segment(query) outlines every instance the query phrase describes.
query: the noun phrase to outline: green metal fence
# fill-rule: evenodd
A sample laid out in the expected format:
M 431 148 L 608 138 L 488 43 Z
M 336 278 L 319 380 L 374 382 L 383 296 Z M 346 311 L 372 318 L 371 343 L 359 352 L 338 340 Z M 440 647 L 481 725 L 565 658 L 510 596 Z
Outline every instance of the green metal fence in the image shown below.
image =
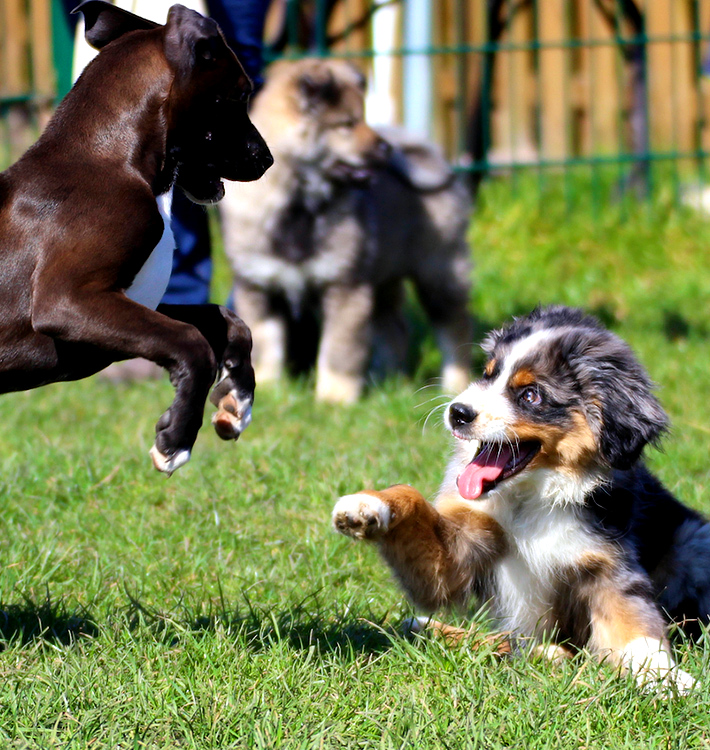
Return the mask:
M 483 178 L 494 175 L 507 177 L 512 185 L 533 186 L 541 195 L 552 186 L 560 186 L 571 205 L 583 192 L 600 205 L 625 194 L 643 197 L 656 190 L 670 188 L 678 199 L 691 182 L 703 183 L 710 146 L 710 79 L 705 70 L 710 34 L 710 0 L 272 0 L 266 32 L 266 59 L 312 55 L 343 55 L 360 63 L 369 76 L 368 116 L 372 121 L 395 120 L 439 142 L 460 170 L 469 175 L 475 191 Z M 0 117 L 6 154 L 18 151 L 6 124 L 13 109 L 30 110 L 38 99 L 31 73 L 31 38 L 25 46 L 27 91 L 10 93 L 0 77 Z M 51 0 L 56 92 L 67 87 L 69 36 L 61 2 Z M 3 0 L 29 16 L 44 0 Z M 8 71 L 7 40 L 14 30 L 6 24 L 0 30 L 0 55 Z
M 710 28 L 710 2 L 665 0 L 451 0 L 443 2 L 286 3 L 288 33 L 282 33 L 272 55 L 341 54 L 358 60 L 374 74 L 382 55 L 396 60 L 397 118 L 421 125 L 421 117 L 409 116 L 417 106 L 428 120 L 427 133 L 441 144 L 462 171 L 468 172 L 475 190 L 486 175 L 508 175 L 513 184 L 534 185 L 542 195 L 550 185 L 562 186 L 568 202 L 573 203 L 583 183 L 597 205 L 624 195 L 647 196 L 657 188 L 670 189 L 677 200 L 692 182 L 704 183 L 710 141 L 708 96 L 710 83 L 705 68 Z M 392 46 L 381 48 L 373 43 L 378 16 L 395 6 L 399 9 Z M 408 60 L 426 58 L 425 73 L 412 82 Z M 423 35 L 409 32 L 412 16 L 428 13 Z M 332 20 L 344 5 L 348 5 L 347 23 Z M 368 35 L 362 35 L 363 20 L 368 23 Z

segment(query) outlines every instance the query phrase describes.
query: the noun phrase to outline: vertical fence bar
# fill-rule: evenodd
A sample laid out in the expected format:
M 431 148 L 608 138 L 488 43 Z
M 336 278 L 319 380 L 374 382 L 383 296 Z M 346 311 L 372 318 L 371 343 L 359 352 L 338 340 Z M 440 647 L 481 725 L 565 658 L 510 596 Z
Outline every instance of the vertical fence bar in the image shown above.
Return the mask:
M 561 35 L 558 42 L 560 46 L 560 58 L 562 65 L 562 82 L 563 86 L 561 94 L 563 119 L 561 136 L 562 140 L 563 180 L 566 209 L 569 214 L 572 208 L 572 202 L 569 158 L 572 154 L 570 146 L 571 141 L 572 114 L 570 53 L 572 38 L 572 27 L 570 15 L 572 3 L 562 3 L 561 30 Z
M 544 184 L 544 173 L 542 163 L 545 157 L 542 145 L 543 140 L 542 135 L 543 124 L 540 69 L 541 64 L 540 57 L 540 17 L 539 0 L 533 0 L 533 38 L 530 43 L 533 51 L 535 78 L 535 125 L 536 131 L 535 135 L 540 155 L 537 166 L 538 190 L 538 199 L 540 200 L 542 195 Z
M 395 53 L 397 29 L 400 18 L 400 5 L 388 4 L 378 8 L 373 17 L 371 28 L 371 34 L 373 57 L 370 69 L 371 77 L 371 84 L 368 88 L 366 106 L 369 120 L 375 124 L 386 125 L 394 125 L 399 119 L 398 93 L 395 88 L 397 61 Z
M 56 90 L 52 53 L 53 48 L 51 30 L 51 9 L 49 0 L 30 0 L 31 34 L 31 44 L 30 49 L 32 65 L 32 82 L 39 113 L 40 128 L 43 128 L 49 120 L 51 104 Z
M 3 108 L 6 136 L 6 161 L 8 162 L 28 147 L 33 139 L 31 124 L 31 110 L 32 88 L 30 78 L 29 49 L 29 20 L 23 0 L 3 0 L 0 6 L 5 34 L 0 67 L 0 100 L 4 99 Z
M 648 3 L 644 0 L 641 15 L 642 26 L 640 30 L 640 39 L 633 54 L 641 57 L 637 63 L 638 69 L 634 69 L 634 75 L 643 76 L 639 85 L 641 89 L 640 94 L 643 98 L 642 106 L 644 114 L 643 121 L 632 123 L 632 127 L 640 131 L 636 136 L 640 141 L 639 146 L 644 159 L 642 176 L 646 181 L 643 198 L 653 196 L 654 180 L 654 166 L 651 160 L 651 150 L 652 146 L 650 138 L 652 119 L 652 112 L 650 95 L 651 85 L 651 79 L 648 62 L 648 52 L 649 38 L 647 18 Z
M 605 47 L 596 46 L 596 42 L 601 38 L 598 16 L 593 6 L 593 0 L 586 0 L 580 13 L 580 35 L 586 43 L 581 50 L 581 71 L 585 76 L 583 111 L 580 139 L 583 154 L 593 157 L 600 152 L 600 143 L 603 139 L 599 132 L 601 128 L 596 91 L 599 78 L 598 73 L 598 57 L 604 58 Z M 593 159 L 590 166 L 592 210 L 594 218 L 598 218 L 601 201 L 600 196 L 600 180 L 598 163 Z M 611 74 L 606 81 L 606 89 L 612 90 L 611 82 L 615 79 Z
M 287 29 L 286 33 L 287 37 L 286 45 L 286 49 L 296 49 L 300 51 L 299 26 L 299 0 L 286 0 L 287 4 L 286 11 L 286 25 Z
M 671 92 L 671 148 L 677 155 L 680 151 L 683 140 L 678 121 L 678 107 L 683 99 L 683 93 L 679 90 L 679 86 L 683 86 L 685 82 L 681 80 L 678 69 L 679 59 L 677 44 L 679 30 L 677 9 L 678 5 L 674 3 L 670 5 L 668 23 L 670 30 L 669 39 L 671 71 L 670 70 Z M 673 198 L 675 205 L 679 205 L 680 190 L 679 158 L 671 158 L 672 172 Z M 688 112 L 684 112 L 685 117 Z
M 693 79 L 694 88 L 697 104 L 697 111 L 698 115 L 695 123 L 694 136 L 695 163 L 698 183 L 702 186 L 706 181 L 704 149 L 704 132 L 707 126 L 707 112 L 703 78 L 702 37 L 700 12 L 698 0 L 691 2 L 692 16 Z
M 405 126 L 414 133 L 431 137 L 432 131 L 431 115 L 433 108 L 433 97 L 431 75 L 431 59 L 424 51 L 431 45 L 432 5 L 430 0 L 420 0 L 420 2 L 405 4 L 405 47 L 407 51 L 404 63 L 404 110 Z
M 539 73 L 541 93 L 542 121 L 541 144 L 543 159 L 561 161 L 566 157 L 566 117 L 564 96 L 565 78 L 565 53 L 563 44 L 565 37 L 565 0 L 539 0 L 541 8 L 539 19 L 539 40 L 542 46 L 540 53 L 540 69 Z
M 73 63 L 74 29 L 66 14 L 65 6 L 58 0 L 51 0 L 50 6 L 51 12 L 52 40 L 52 56 L 55 80 L 55 96 L 58 100 L 64 97 L 71 87 L 73 80 Z
M 327 51 L 327 31 L 328 9 L 328 4 L 327 0 L 316 0 L 314 40 L 315 53 L 321 56 L 325 55 Z
M 481 165 L 484 175 L 490 175 L 490 155 L 492 140 L 493 99 L 493 79 L 495 50 L 494 49 L 495 40 L 492 30 L 494 24 L 493 15 L 495 8 L 493 3 L 484 1 L 484 25 L 485 29 L 483 39 L 485 50 L 481 58 L 481 79 L 480 92 L 482 116 L 480 124 L 481 152 Z
M 629 151 L 623 107 L 619 106 L 615 113 L 615 117 L 617 132 L 617 142 L 619 146 L 619 153 L 622 158 L 617 162 L 616 169 L 618 190 L 621 200 L 622 215 L 625 208 L 624 194 L 623 189 L 627 166 L 622 159 L 630 156 Z M 625 57 L 621 54 L 617 54 L 614 59 L 615 65 L 615 76 L 617 88 L 622 94 L 624 100 L 628 103 L 629 97 L 625 81 Z M 622 31 L 623 15 L 619 4 L 615 2 L 613 10 L 613 36 L 615 48 L 621 52 L 624 43 Z
M 3 0 L 2 6 L 3 25 L 6 31 L 2 49 L 3 57 L 1 66 L 2 76 L 0 80 L 0 95 L 7 98 L 16 97 L 26 93 L 28 89 L 27 70 L 25 59 L 25 50 L 27 39 L 27 20 L 21 0 Z
M 521 120 L 519 109 L 520 103 L 517 90 L 522 83 L 522 71 L 518 70 L 516 65 L 517 57 L 520 53 L 513 48 L 503 53 L 498 53 L 501 58 L 499 69 L 501 80 L 501 92 L 507 96 L 507 104 L 505 111 L 507 122 L 502 124 L 502 132 L 500 138 L 501 145 L 506 150 L 500 155 L 503 162 L 506 158 L 512 163 L 511 176 L 513 191 L 516 192 L 518 176 L 516 164 L 518 160 L 516 145 L 516 132 Z M 507 30 L 505 38 L 514 45 L 521 41 L 514 15 L 515 11 L 508 6 L 506 24 Z M 499 114 L 498 121 L 503 118 Z
M 467 72 L 465 53 L 461 50 L 466 41 L 466 34 L 468 27 L 467 3 L 463 0 L 455 0 L 454 9 L 454 42 L 456 47 L 454 69 L 455 82 L 454 105 L 454 121 L 455 153 L 459 155 L 465 152 L 466 106 L 466 96 L 469 84 Z

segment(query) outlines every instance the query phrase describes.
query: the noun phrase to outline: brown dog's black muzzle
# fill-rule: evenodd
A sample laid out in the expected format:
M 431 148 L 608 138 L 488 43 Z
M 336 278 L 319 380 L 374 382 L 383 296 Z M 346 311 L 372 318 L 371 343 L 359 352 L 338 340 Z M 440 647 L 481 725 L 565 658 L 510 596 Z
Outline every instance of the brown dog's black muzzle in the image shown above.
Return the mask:
M 254 127 L 252 132 L 243 143 L 242 153 L 234 158 L 228 166 L 223 175 L 225 179 L 236 181 L 247 182 L 259 179 L 273 163 L 273 157 L 268 147 L 262 137 Z

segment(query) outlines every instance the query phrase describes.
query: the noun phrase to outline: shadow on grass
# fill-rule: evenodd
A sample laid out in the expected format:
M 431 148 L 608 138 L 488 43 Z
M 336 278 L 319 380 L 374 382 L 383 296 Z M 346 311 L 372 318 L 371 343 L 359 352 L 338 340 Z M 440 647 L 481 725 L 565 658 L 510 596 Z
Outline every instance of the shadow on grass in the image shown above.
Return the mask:
M 389 650 L 402 636 L 394 627 L 374 618 L 358 617 L 351 614 L 319 614 L 325 611 L 309 596 L 312 607 L 303 602 L 282 611 L 259 610 L 248 601 L 246 611 L 229 610 L 223 602 L 218 611 L 195 617 L 186 610 L 178 619 L 173 615 L 165 615 L 143 604 L 129 594 L 130 606 L 128 625 L 130 629 L 146 628 L 156 637 L 171 645 L 176 645 L 184 638 L 212 634 L 220 631 L 240 642 L 248 649 L 256 652 L 270 649 L 280 643 L 285 643 L 297 650 L 313 650 L 321 654 L 334 654 L 344 657 L 366 654 L 378 654 Z
M 380 620 L 348 614 L 332 614 L 318 605 L 314 598 L 281 611 L 259 610 L 248 601 L 244 612 L 228 608 L 225 603 L 206 615 L 196 615 L 183 605 L 180 612 L 164 613 L 139 601 L 136 597 L 127 592 L 128 606 L 114 622 L 123 621 L 127 630 L 137 634 L 141 632 L 171 647 L 186 639 L 223 633 L 256 653 L 286 642 L 292 648 L 305 651 L 314 650 L 320 654 L 333 654 L 345 658 L 365 654 L 375 655 L 389 650 L 402 636 L 398 630 Z M 53 601 L 48 591 L 45 600 L 37 602 L 27 597 L 19 604 L 0 603 L 0 652 L 12 644 L 28 645 L 39 641 L 71 646 L 82 637 L 97 637 L 101 626 L 87 609 L 72 609 L 62 601 Z
M 53 602 L 48 591 L 45 599 L 39 603 L 26 596 L 23 604 L 7 604 L 0 602 L 0 651 L 4 650 L 8 644 L 20 642 L 24 645 L 40 640 L 68 645 L 85 636 L 94 636 L 98 634 L 98 627 L 85 609 L 73 611 L 63 601 Z

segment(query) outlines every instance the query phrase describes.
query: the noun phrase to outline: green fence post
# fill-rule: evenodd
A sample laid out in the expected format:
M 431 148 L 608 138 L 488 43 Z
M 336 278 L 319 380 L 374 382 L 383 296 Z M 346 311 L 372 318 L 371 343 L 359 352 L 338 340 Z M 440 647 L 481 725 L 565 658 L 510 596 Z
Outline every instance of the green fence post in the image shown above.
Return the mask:
M 64 6 L 60 0 L 52 0 L 51 8 L 52 12 L 53 61 L 56 74 L 56 95 L 57 101 L 61 100 L 71 88 L 72 84 L 73 34 L 72 27 Z

